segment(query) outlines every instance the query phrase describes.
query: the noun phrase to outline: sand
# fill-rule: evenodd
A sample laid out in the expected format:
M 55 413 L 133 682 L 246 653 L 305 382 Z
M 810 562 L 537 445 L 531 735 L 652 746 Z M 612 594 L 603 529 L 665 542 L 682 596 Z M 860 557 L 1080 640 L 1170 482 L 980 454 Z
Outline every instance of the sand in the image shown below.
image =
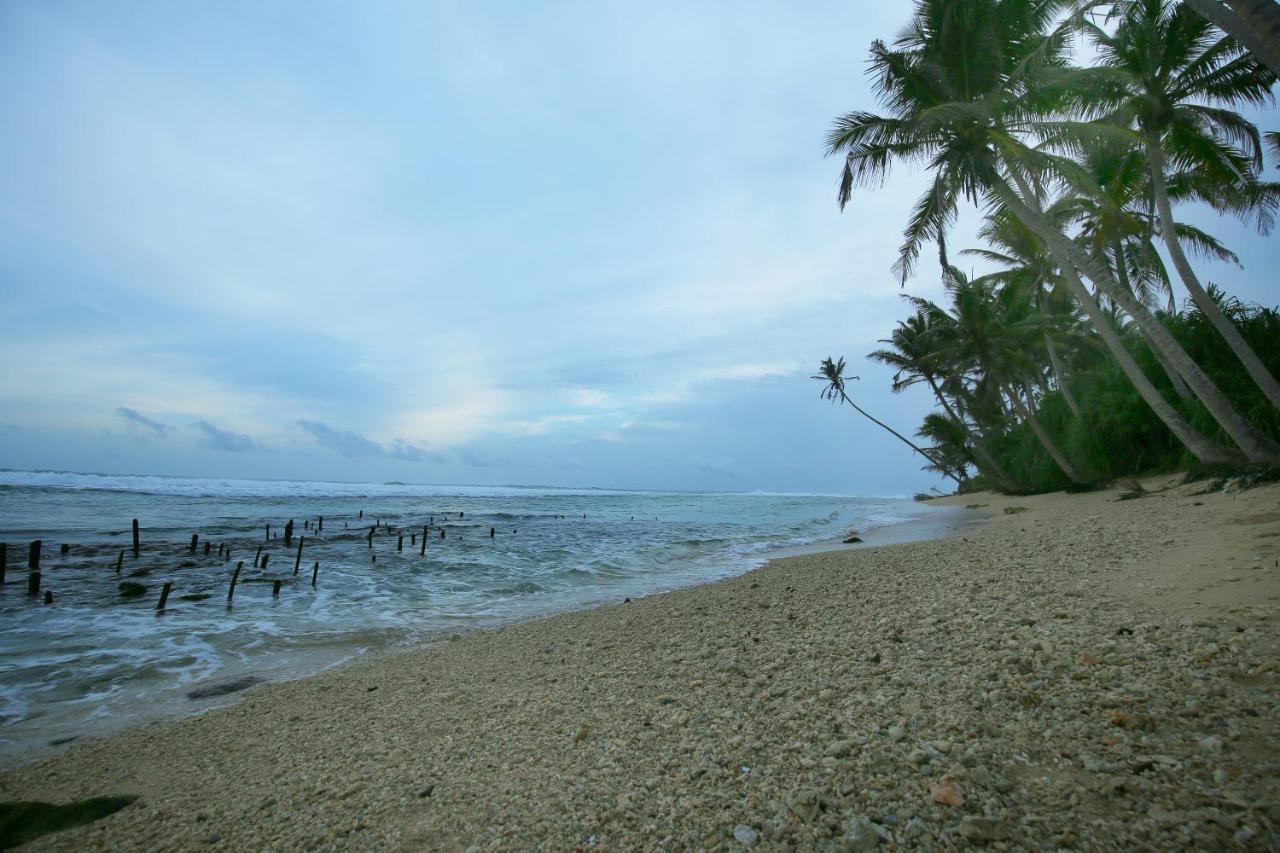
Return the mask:
M 946 540 L 850 549 L 776 560 L 741 578 L 492 630 L 352 665 L 302 681 L 251 687 L 236 705 L 90 742 L 0 776 L 0 798 L 62 802 L 103 795 L 138 795 L 138 801 L 108 818 L 33 841 L 39 849 L 741 849 L 869 849 L 889 843 L 926 849 L 987 845 L 1000 849 L 1179 847 L 1266 849 L 1280 845 L 1280 709 L 1277 705 L 1280 589 L 1280 485 L 1224 494 L 1148 480 L 1149 496 L 1120 502 L 1118 492 L 1010 498 L 981 494 L 938 502 L 976 506 L 978 520 Z

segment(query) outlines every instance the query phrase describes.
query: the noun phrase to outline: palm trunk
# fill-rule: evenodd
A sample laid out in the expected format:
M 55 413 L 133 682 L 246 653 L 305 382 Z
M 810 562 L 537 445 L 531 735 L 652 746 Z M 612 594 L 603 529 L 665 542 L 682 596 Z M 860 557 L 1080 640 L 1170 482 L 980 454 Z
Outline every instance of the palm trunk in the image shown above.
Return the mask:
M 924 378 L 947 416 L 964 429 L 968 442 L 967 446 L 977 460 L 979 470 L 989 474 L 1001 488 L 1008 492 L 1014 492 L 1019 490 L 1017 483 L 1011 478 L 985 446 L 985 439 L 980 430 L 970 430 L 964 419 L 955 411 L 937 385 L 932 376 L 926 374 Z
M 843 390 L 839 390 L 841 399 L 865 417 L 897 438 L 926 459 L 932 464 L 939 467 L 944 475 L 959 483 L 960 481 L 955 475 L 946 470 L 941 463 L 927 452 L 893 429 L 867 412 L 847 397 Z
M 1197 12 L 1240 42 L 1276 75 L 1280 77 L 1280 11 L 1273 0 L 1226 0 L 1226 7 L 1216 0 L 1187 0 L 1188 4 Z
M 1061 363 L 1060 358 L 1051 335 L 1045 334 L 1045 343 L 1054 379 L 1058 389 L 1074 416 L 1080 417 L 1080 408 L 1068 385 L 1068 378 L 1064 367 Z
M 1159 350 L 1152 348 L 1152 352 L 1179 398 L 1185 401 L 1195 401 L 1194 396 L 1185 382 Z M 1128 277 L 1127 263 L 1122 243 L 1118 239 L 1112 247 L 1116 257 L 1116 267 L 1120 285 L 1130 292 L 1132 291 Z
M 1242 336 L 1239 329 L 1222 311 L 1220 307 L 1204 289 L 1185 255 L 1175 230 L 1175 225 L 1164 179 L 1164 155 L 1158 137 L 1149 131 L 1145 140 L 1151 175 L 1153 193 L 1160 222 L 1162 237 L 1180 277 L 1198 308 L 1226 341 L 1247 372 L 1273 406 L 1280 410 L 1280 385 Z
M 1010 387 L 1010 398 L 1014 407 L 1029 426 L 1049 455 L 1074 484 L 1086 483 L 1037 418 L 1031 407 L 1034 398 L 1029 384 L 1024 378 L 1021 382 L 1023 392 L 1026 396 L 1026 402 L 1020 396 L 1016 387 Z
M 1104 266 L 1069 240 L 1036 209 L 1031 209 L 1005 181 L 998 181 L 1002 200 L 1008 198 L 1016 215 L 1043 239 L 1060 264 L 1083 272 L 1122 309 L 1131 316 L 1153 348 L 1160 349 L 1222 428 L 1243 452 L 1250 462 L 1268 462 L 1280 458 L 1280 447 L 1248 423 L 1159 321 L 1131 294 L 1122 290 Z M 1035 198 L 1023 178 L 1014 171 L 1013 175 L 1028 199 Z

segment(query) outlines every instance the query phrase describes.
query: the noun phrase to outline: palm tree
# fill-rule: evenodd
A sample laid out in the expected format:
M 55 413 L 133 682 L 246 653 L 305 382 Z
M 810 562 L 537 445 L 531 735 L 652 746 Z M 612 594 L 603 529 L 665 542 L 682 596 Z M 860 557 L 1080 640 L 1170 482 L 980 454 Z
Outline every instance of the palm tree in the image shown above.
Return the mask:
M 1233 111 L 1203 103 L 1260 105 L 1269 101 L 1275 77 L 1230 36 L 1218 37 L 1211 23 L 1186 6 L 1163 0 L 1130 0 L 1119 7 L 1119 24 L 1112 34 L 1086 19 L 1081 22 L 1099 52 L 1099 61 L 1116 87 L 1107 100 L 1115 118 L 1136 122 L 1149 168 L 1150 187 L 1166 248 L 1194 303 L 1223 337 L 1272 405 L 1280 409 L 1280 385 L 1203 287 L 1186 257 L 1173 216 L 1166 174 L 1168 160 L 1212 178 L 1226 195 L 1237 195 L 1265 206 L 1270 200 L 1255 175 L 1262 165 L 1262 144 L 1257 128 Z
M 845 360 L 842 356 L 837 362 L 828 356 L 820 365 L 820 373 L 810 378 L 827 383 L 820 396 L 833 402 L 842 402 L 849 405 L 866 418 L 890 433 L 926 459 L 933 466 L 939 465 L 940 461 L 901 434 L 867 412 L 855 403 L 846 393 Z M 949 470 L 942 470 L 948 477 L 959 483 L 961 479 Z
M 1280 77 L 1280 9 L 1274 0 L 1225 0 L 1225 4 L 1219 0 L 1185 0 L 1189 6 L 1220 29 L 1234 37 L 1244 45 L 1276 75 Z
M 980 421 L 975 420 L 972 430 L 966 421 L 966 412 L 974 410 L 962 384 L 955 383 L 950 396 L 942 391 L 947 375 L 957 376 L 954 366 L 944 366 L 939 363 L 940 354 L 934 351 L 938 336 L 931 322 L 932 312 L 918 310 L 905 320 L 899 322 L 889 338 L 879 340 L 887 347 L 870 352 L 867 357 L 894 368 L 892 388 L 895 394 L 921 381 L 927 384 L 945 413 L 947 420 L 958 428 L 980 471 L 1005 491 L 1018 491 L 1018 485 L 1006 472 L 988 448 L 986 431 Z
M 843 208 L 856 184 L 877 184 L 897 160 L 925 162 L 933 173 L 931 185 L 915 206 L 895 268 L 903 278 L 911 273 L 925 240 L 937 241 L 945 261 L 945 236 L 961 199 L 1005 205 L 1045 243 L 1062 270 L 1066 284 L 1144 400 L 1185 446 L 1202 461 L 1229 461 L 1234 454 L 1195 430 L 1159 393 L 1115 334 L 1077 272 L 1083 273 L 1129 314 L 1154 346 L 1162 350 L 1218 422 L 1251 460 L 1280 459 L 1280 448 L 1249 424 L 1151 313 L 1119 287 L 1107 269 L 1070 240 L 1045 216 L 1037 183 L 1054 168 L 1066 166 L 1059 159 L 1032 151 L 1020 139 L 1043 130 L 1043 118 L 1062 102 L 1059 88 L 1038 84 L 1047 72 L 1063 71 L 1066 28 L 1048 29 L 1061 4 L 1054 0 L 917 0 L 915 17 L 891 49 L 881 41 L 873 42 L 871 63 L 877 91 L 892 115 L 852 112 L 837 119 L 828 137 L 828 153 L 845 155 L 838 199 Z
M 934 353 L 938 361 L 950 365 L 954 375 L 971 377 L 974 382 L 989 382 L 999 389 L 1017 416 L 1028 425 L 1048 454 L 1072 482 L 1081 484 L 1087 481 L 1041 423 L 1036 413 L 1037 399 L 1031 385 L 1031 377 L 1044 374 L 1033 354 L 1039 351 L 1038 343 L 1044 331 L 1034 309 L 1017 288 L 997 288 L 993 280 L 970 280 L 953 266 L 947 270 L 946 286 L 950 303 L 949 310 L 923 299 L 913 300 L 918 310 L 929 314 L 938 332 Z

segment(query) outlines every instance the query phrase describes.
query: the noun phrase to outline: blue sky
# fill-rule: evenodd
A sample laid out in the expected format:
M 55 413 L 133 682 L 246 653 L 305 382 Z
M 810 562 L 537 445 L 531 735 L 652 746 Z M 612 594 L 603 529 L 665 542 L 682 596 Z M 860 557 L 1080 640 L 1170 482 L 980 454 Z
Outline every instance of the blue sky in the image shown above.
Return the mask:
M 902 172 L 839 215 L 833 201 L 838 164 L 821 156 L 824 128 L 838 112 L 875 106 L 863 73 L 867 44 L 901 26 L 906 4 L 818 3 L 61 3 L 0 5 L 0 311 L 0 465 L 134 473 L 456 482 L 909 493 L 934 484 L 901 445 L 852 413 L 820 402 L 810 374 L 828 353 L 850 357 L 860 401 L 909 433 L 929 406 L 924 394 L 890 395 L 886 371 L 862 360 L 904 311 L 889 267 L 920 176 Z M 1191 211 L 1185 217 L 1210 227 L 1240 254 L 1244 270 L 1215 264 L 1206 275 L 1247 299 L 1276 303 L 1274 242 Z M 962 222 L 952 246 L 971 245 L 972 222 Z M 935 294 L 929 271 L 907 290 Z

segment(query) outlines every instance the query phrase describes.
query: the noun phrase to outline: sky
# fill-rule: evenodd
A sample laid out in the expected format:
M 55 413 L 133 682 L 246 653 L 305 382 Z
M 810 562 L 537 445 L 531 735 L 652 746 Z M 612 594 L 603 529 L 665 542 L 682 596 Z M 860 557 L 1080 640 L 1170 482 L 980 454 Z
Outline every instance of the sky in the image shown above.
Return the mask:
M 872 413 L 910 434 L 931 406 L 926 392 L 890 393 L 888 370 L 863 358 L 906 312 L 890 266 L 922 176 L 899 170 L 881 190 L 860 192 L 842 215 L 834 202 L 839 163 L 823 156 L 824 131 L 838 113 L 877 106 L 864 74 L 867 45 L 904 24 L 908 4 L 594 2 L 77 2 L 0 4 L 0 444 L 0 467 L 198 476 L 901 494 L 942 486 L 900 442 L 847 409 L 821 401 L 811 374 L 828 354 L 850 359 L 851 394 Z M 1209 228 L 1239 253 L 1243 269 L 1215 263 L 1205 276 L 1248 300 L 1277 303 L 1275 242 L 1193 209 L 1184 218 Z M 936 297 L 937 275 L 926 269 L 905 291 Z M 949 245 L 975 245 L 972 217 L 964 218 Z

